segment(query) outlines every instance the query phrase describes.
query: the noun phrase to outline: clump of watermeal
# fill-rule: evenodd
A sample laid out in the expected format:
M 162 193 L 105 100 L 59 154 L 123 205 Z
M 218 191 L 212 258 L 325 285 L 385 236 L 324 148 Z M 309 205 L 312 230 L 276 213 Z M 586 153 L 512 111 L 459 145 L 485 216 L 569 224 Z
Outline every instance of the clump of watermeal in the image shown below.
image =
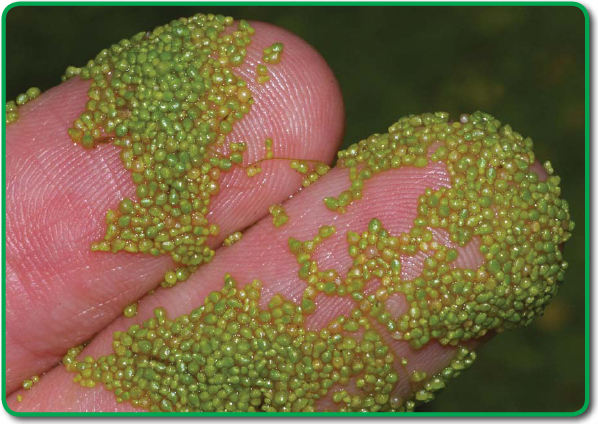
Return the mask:
M 75 350 L 64 359 L 68 369 L 77 373 L 76 380 L 86 387 L 101 382 L 121 400 L 154 411 L 314 411 L 321 399 L 331 399 L 337 411 L 412 411 L 419 402 L 427 402 L 476 358 L 461 343 L 485 335 L 489 330 L 501 331 L 529 324 L 554 297 L 567 266 L 558 247 L 570 237 L 573 228 L 566 201 L 560 198 L 559 180 L 549 164 L 544 165 L 549 177 L 543 182 L 531 168 L 535 160 L 531 142 L 487 114 L 477 113 L 462 116 L 459 122 L 450 122 L 446 113 L 414 115 L 399 119 L 386 134 L 376 134 L 338 153 L 338 166 L 349 169 L 350 189 L 323 200 L 330 209 L 341 213 L 359 204 L 365 184 L 376 174 L 403 167 L 422 167 L 437 161 L 445 162 L 451 183 L 450 187 L 429 188 L 419 197 L 417 213 L 409 233 L 391 234 L 379 219 L 372 218 L 365 232 L 347 231 L 348 253 L 354 261 L 343 278 L 337 269 L 321 270 L 312 255 L 323 240 L 336 235 L 335 226 L 323 225 L 311 241 L 289 237 L 289 250 L 298 260 L 298 276 L 308 284 L 298 305 L 275 294 L 265 310 L 258 307 L 261 283 L 255 282 L 239 290 L 231 276 L 227 276 L 223 291 L 211 293 L 197 309 L 172 321 L 167 318 L 163 309 L 156 310 L 156 317 L 114 335 L 114 353 L 96 360 L 89 357 L 77 362 Z M 422 371 L 413 371 L 408 379 L 415 392 L 408 400 L 396 395 L 400 368 L 405 366 L 404 358 L 396 358 L 383 336 L 408 342 L 413 349 L 419 349 L 434 340 L 442 344 L 458 346 L 456 358 L 440 372 L 431 376 Z M 336 317 L 320 332 L 307 331 L 304 325 L 306 316 L 314 313 L 326 297 L 350 297 L 356 305 L 348 314 Z M 432 229 L 446 230 L 453 244 L 463 247 L 475 237 L 480 239 L 480 252 L 486 261 L 476 269 L 457 268 L 458 251 L 435 240 Z M 401 273 L 403 258 L 428 251 L 420 276 L 405 279 Z M 410 304 L 407 312 L 393 319 L 385 304 L 389 295 L 399 294 Z M 372 279 L 380 280 L 380 288 L 373 294 L 366 294 L 365 288 Z
M 406 116 L 391 126 L 386 134 L 372 136 L 338 153 L 338 167 L 349 169 L 351 187 L 338 196 L 323 199 L 329 209 L 341 212 L 360 198 L 366 181 L 377 173 L 408 166 L 423 167 L 432 162 L 444 162 L 450 179 L 450 186 L 427 190 L 418 199 L 417 215 L 409 232 L 391 236 L 378 221 L 372 221 L 368 232 L 361 234 L 349 233 L 350 254 L 355 259 L 354 268 L 376 274 L 388 295 L 401 292 L 410 306 L 409 312 L 395 320 L 381 311 L 377 318 L 396 338 L 406 340 L 416 349 L 434 338 L 444 344 L 452 344 L 482 336 L 490 330 L 501 331 L 529 324 L 553 298 L 568 266 L 559 247 L 569 239 L 574 226 L 570 220 L 568 203 L 560 197 L 560 178 L 554 174 L 549 163 L 544 165 L 549 177 L 543 182 L 531 168 L 535 161 L 532 140 L 522 136 L 488 114 L 478 112 L 462 116 L 458 122 L 450 122 L 446 113 Z M 463 269 L 453 266 L 459 252 L 435 241 L 433 229 L 447 230 L 452 242 L 462 248 L 475 237 L 481 241 L 479 251 L 486 261 L 476 269 Z M 411 256 L 430 250 L 420 276 L 410 280 L 401 279 L 401 255 Z M 361 290 L 368 278 L 348 278 L 346 292 Z M 374 257 L 363 257 L 363 251 L 374 247 L 379 254 Z
M 236 164 L 241 164 L 245 143 L 229 143 L 226 138 L 235 124 L 251 110 L 254 98 L 245 81 L 234 73 L 234 69 L 243 64 L 254 30 L 246 21 L 241 20 L 233 30 L 228 30 L 235 24 L 229 16 L 200 14 L 189 18 L 182 18 L 148 32 L 143 32 L 103 50 L 83 68 L 68 67 L 63 80 L 76 76 L 91 81 L 86 109 L 69 130 L 72 140 L 86 148 L 92 148 L 99 143 L 109 142 L 121 148 L 121 158 L 125 168 L 131 171 L 138 199 L 124 198 L 117 208 L 106 213 L 107 228 L 105 238 L 92 244 L 93 251 L 129 252 L 156 255 L 169 254 L 179 266 L 165 275 L 162 287 L 169 287 L 188 278 L 200 265 L 211 261 L 215 251 L 207 245 L 209 239 L 219 234 L 219 226 L 207 217 L 212 198 L 220 191 L 220 177 Z
M 24 93 L 19 94 L 14 101 L 7 101 L 5 109 L 5 124 L 7 125 L 12 123 L 18 121 L 19 117 L 19 107 L 38 97 L 41 93 L 40 89 L 36 87 L 31 87 Z

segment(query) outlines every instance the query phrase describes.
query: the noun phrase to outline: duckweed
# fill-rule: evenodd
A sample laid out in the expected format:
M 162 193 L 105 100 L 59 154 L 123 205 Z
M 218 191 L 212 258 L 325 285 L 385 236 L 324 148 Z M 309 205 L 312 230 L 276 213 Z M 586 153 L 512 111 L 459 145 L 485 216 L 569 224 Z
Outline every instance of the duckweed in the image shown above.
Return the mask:
M 417 405 L 432 401 L 439 392 L 444 389 L 449 381 L 459 376 L 461 373 L 472 365 L 476 358 L 476 353 L 461 345 L 457 350 L 456 355 L 444 369 L 426 380 L 426 373 L 414 371 L 410 380 L 417 385 L 411 384 L 412 395 L 406 400 L 403 406 L 407 411 L 413 411 Z M 391 404 L 401 404 L 401 399 L 397 397 L 391 400 Z
M 344 277 L 335 269 L 321 269 L 313 256 L 322 241 L 337 234 L 335 226 L 323 225 L 312 239 L 303 241 L 292 237 L 288 240 L 289 251 L 297 258 L 298 276 L 307 285 L 298 305 L 275 294 L 265 309 L 259 307 L 261 284 L 258 280 L 240 289 L 230 275 L 226 275 L 223 291 L 211 293 L 200 307 L 171 321 L 162 308 L 155 309 L 155 317 L 114 335 L 113 353 L 95 360 L 89 356 L 77 361 L 81 348 L 72 349 L 62 361 L 82 387 L 93 387 L 100 382 L 115 393 L 117 401 L 154 411 L 315 411 L 321 399 L 330 399 L 338 411 L 412 411 L 420 403 L 431 401 L 448 382 L 473 363 L 476 355 L 461 344 L 493 330 L 499 332 L 529 324 L 555 295 L 567 266 L 558 247 L 570 237 L 574 224 L 569 220 L 568 203 L 560 198 L 559 180 L 547 164 L 548 178 L 544 182 L 529 168 L 535 161 L 531 142 L 488 115 L 477 112 L 451 124 L 444 113 L 409 116 L 392 125 L 387 134 L 373 136 L 339 153 L 339 166 L 348 168 L 352 187 L 341 195 L 323 200 L 329 208 L 341 212 L 360 199 L 365 182 L 375 174 L 404 166 L 425 166 L 428 162 L 444 161 L 452 183 L 451 187 L 429 188 L 420 196 L 411 231 L 392 235 L 378 218 L 371 219 L 365 232 L 346 232 L 348 254 L 353 260 Z M 457 347 L 455 359 L 440 372 L 432 376 L 417 370 L 408 373 L 413 395 L 406 400 L 397 396 L 398 368 L 408 366 L 405 358 L 396 358 L 378 329 L 393 340 L 404 340 L 417 350 L 433 340 Z M 336 317 L 320 332 L 305 330 L 305 318 L 317 310 L 317 295 L 352 298 L 355 306 L 348 314 Z M 485 262 L 476 269 L 463 269 L 454 265 L 460 254 L 454 246 L 463 247 L 476 236 Z M 404 259 L 423 252 L 426 256 L 421 274 L 408 280 L 401 272 Z M 408 304 L 408 311 L 394 318 L 385 304 L 391 294 L 400 294 Z M 447 246 L 436 240 L 433 229 L 446 230 L 453 245 Z M 381 284 L 375 292 L 365 290 L 374 279 Z M 307 174 L 300 160 L 290 165 Z M 281 213 L 275 204 L 270 212 Z
M 136 316 L 138 311 L 137 305 L 137 301 L 133 303 L 128 305 L 124 308 L 123 315 L 128 318 L 132 318 Z
M 273 223 L 276 228 L 278 228 L 285 224 L 289 219 L 283 206 L 281 205 L 272 205 L 269 207 L 269 211 L 272 216 Z
M 274 157 L 273 148 L 273 142 L 271 138 L 267 138 L 265 141 L 266 153 L 265 158 L 267 159 L 271 159 Z
M 317 181 L 320 177 L 324 175 L 330 170 L 330 166 L 322 162 L 317 161 L 299 160 L 291 160 L 290 165 L 291 169 L 293 169 L 297 172 L 304 175 L 302 182 L 302 187 L 307 187 Z M 310 168 L 310 164 L 313 165 Z
M 348 168 L 352 186 L 337 197 L 328 197 L 323 201 L 329 209 L 341 212 L 361 197 L 365 182 L 375 174 L 405 166 L 419 166 L 429 162 L 444 161 L 451 180 L 451 187 L 429 188 L 418 199 L 417 215 L 409 232 L 394 235 L 385 230 L 378 219 L 371 220 L 368 230 L 360 234 L 349 231 L 347 238 L 353 263 L 346 278 L 328 291 L 337 295 L 350 296 L 370 312 L 396 339 L 408 341 L 414 349 L 421 347 L 433 339 L 452 345 L 485 335 L 489 330 L 501 331 L 527 325 L 541 313 L 556 293 L 567 266 L 559 246 L 569 239 L 574 225 L 570 220 L 568 203 L 560 197 L 559 177 L 550 174 L 544 182 L 530 168 L 535 159 L 532 140 L 522 136 L 489 115 L 478 112 L 463 116 L 459 122 L 449 122 L 447 113 L 406 116 L 391 126 L 386 134 L 376 134 L 340 152 L 338 166 Z M 304 297 L 313 298 L 326 284 L 330 275 L 338 278 L 336 271 L 320 271 L 309 250 L 302 248 L 294 252 L 301 266 L 300 277 L 310 285 Z M 480 241 L 479 251 L 486 261 L 476 269 L 465 269 L 454 266 L 458 251 L 437 241 L 433 230 L 446 230 L 453 245 L 463 247 L 475 237 Z M 422 252 L 427 255 L 421 274 L 413 279 L 402 278 L 401 265 L 404 258 Z M 409 311 L 396 319 L 391 318 L 384 305 L 384 297 L 394 293 L 402 294 L 410 306 Z M 381 280 L 382 299 L 362 294 L 365 287 L 374 278 Z
M 32 388 L 33 386 L 39 382 L 40 378 L 38 375 L 35 375 L 25 380 L 22 384 L 23 389 L 28 390 Z
M 257 165 L 251 165 L 246 168 L 246 175 L 250 177 L 257 175 L 262 172 L 262 170 L 261 166 Z
M 256 68 L 256 81 L 261 85 L 267 83 L 270 79 L 269 72 L 266 66 L 262 64 L 258 64 Z
M 19 119 L 19 115 L 18 106 L 21 106 L 34 99 L 38 97 L 41 93 L 40 89 L 36 87 L 31 87 L 24 93 L 19 94 L 15 101 L 9 101 L 6 103 L 5 116 L 5 121 L 6 125 L 15 122 Z
M 240 20 L 235 31 L 225 31 L 233 25 L 233 19 L 221 15 L 199 14 L 189 18 L 182 18 L 148 32 L 143 32 L 103 50 L 83 68 L 68 67 L 63 80 L 78 76 L 91 82 L 86 109 L 69 130 L 70 137 L 84 148 L 92 148 L 100 143 L 109 142 L 120 148 L 122 164 L 131 171 L 137 199 L 124 198 L 115 210 L 109 210 L 106 215 L 107 228 L 105 238 L 92 244 L 92 250 L 116 252 L 122 251 L 155 255 L 168 254 L 181 266 L 165 276 L 162 286 L 168 287 L 183 280 L 201 264 L 211 261 L 215 253 L 208 245 L 208 240 L 219 233 L 218 224 L 209 222 L 207 216 L 212 197 L 220 191 L 220 177 L 241 161 L 244 143 L 227 143 L 227 136 L 235 124 L 249 112 L 253 103 L 252 94 L 244 80 L 236 76 L 233 69 L 243 63 L 254 30 L 246 21 Z
M 281 60 L 284 47 L 283 43 L 277 42 L 268 47 L 263 50 L 263 56 L 262 58 L 263 62 L 270 64 L 278 64 Z
M 114 392 L 117 402 L 129 402 L 134 406 L 152 411 L 177 412 L 255 411 L 310 412 L 316 410 L 318 401 L 330 395 L 342 411 L 391 411 L 390 396 L 399 378 L 393 366 L 394 357 L 380 335 L 364 317 L 338 317 L 320 332 L 305 330 L 303 308 L 277 294 L 273 296 L 265 309 L 260 308 L 261 283 L 257 280 L 240 289 L 230 275 L 226 275 L 223 289 L 212 293 L 205 298 L 204 305 L 171 321 L 163 308 L 156 309 L 153 317 L 122 332 L 114 332 L 113 353 L 95 360 L 91 357 L 76 359 L 82 348 L 74 348 L 62 359 L 67 370 L 76 374 L 74 380 L 84 387 L 94 387 L 97 383 Z M 361 396 L 348 398 L 333 391 L 336 384 L 346 387 L 353 384 L 360 389 Z M 405 410 L 405 406 L 397 405 L 396 410 Z
M 228 247 L 232 246 L 234 244 L 239 241 L 243 237 L 243 233 L 239 231 L 238 231 L 231 234 L 224 240 L 223 244 Z

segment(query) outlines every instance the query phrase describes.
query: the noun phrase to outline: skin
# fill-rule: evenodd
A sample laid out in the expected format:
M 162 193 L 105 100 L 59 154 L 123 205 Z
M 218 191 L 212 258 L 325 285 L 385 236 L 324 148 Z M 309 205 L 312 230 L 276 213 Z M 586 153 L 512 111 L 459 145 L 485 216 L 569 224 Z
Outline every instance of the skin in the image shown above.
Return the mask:
M 345 231 L 365 231 L 371 218 L 376 217 L 393 233 L 408 231 L 416 212 L 417 199 L 427 187 L 436 188 L 449 184 L 444 164 L 432 164 L 425 168 L 402 168 L 377 175 L 368 181 L 361 200 L 340 215 L 327 209 L 321 199 L 337 195 L 349 186 L 348 169 L 334 169 L 298 194 L 302 177 L 284 161 L 262 162 L 262 173 L 250 178 L 242 168 L 224 176 L 223 189 L 215 200 L 210 214 L 223 230 L 213 246 L 218 246 L 227 235 L 250 226 L 241 240 L 229 248 L 219 248 L 213 261 L 201 267 L 187 282 L 143 298 L 173 265 L 168 256 L 152 257 L 142 255 L 90 253 L 89 244 L 102 236 L 105 226 L 102 212 L 115 205 L 122 197 L 134 195 L 134 188 L 113 146 L 104 145 L 88 152 L 72 144 L 65 131 L 81 111 L 86 99 L 87 83 L 74 79 L 48 91 L 22 108 L 20 120 L 7 129 L 7 355 L 7 403 L 15 411 L 133 411 L 129 403 L 116 404 L 114 395 L 101 387 L 83 388 L 72 382 L 73 375 L 57 364 L 68 349 L 94 337 L 82 354 L 96 357 L 110 353 L 112 333 L 149 318 L 156 307 L 164 307 L 171 318 L 190 311 L 209 293 L 222 287 L 224 273 L 231 273 L 241 287 L 257 278 L 263 282 L 262 307 L 277 293 L 298 302 L 306 284 L 298 278 L 296 259 L 287 249 L 288 238 L 311 239 L 322 225 L 334 225 L 337 232 L 322 243 L 315 256 L 322 268 L 346 269 L 350 260 L 346 246 Z M 305 42 L 279 28 L 253 21 L 256 32 L 241 70 L 257 101 L 251 113 L 235 126 L 230 140 L 248 142 L 248 162 L 262 158 L 265 138 L 272 137 L 275 156 L 317 160 L 331 164 L 342 134 L 343 120 L 342 100 L 336 81 L 323 59 Z M 397 356 L 408 358 L 407 372 L 424 371 L 432 375 L 448 365 L 456 350 L 433 342 L 417 351 L 380 330 Z M 317 311 L 306 321 L 309 329 L 318 329 L 354 306 L 351 300 L 319 297 Z M 285 44 L 285 56 L 281 63 L 270 68 L 271 81 L 263 86 L 255 81 L 255 69 L 264 49 L 279 40 Z M 482 260 L 474 240 L 459 251 L 458 267 L 473 267 Z M 276 230 L 267 206 L 282 203 L 290 221 Z M 17 402 L 22 380 L 45 371 L 46 375 Z M 421 272 L 423 257 L 415 257 L 402 264 L 407 276 Z M 397 394 L 407 398 L 413 388 L 401 368 Z M 392 314 L 400 315 L 408 305 L 398 295 L 390 302 Z M 141 298 L 135 318 L 122 317 L 123 307 Z M 332 408 L 330 399 L 324 399 L 317 404 L 320 409 Z M 546 177 L 538 163 L 534 169 Z M 469 345 L 476 348 L 480 341 Z

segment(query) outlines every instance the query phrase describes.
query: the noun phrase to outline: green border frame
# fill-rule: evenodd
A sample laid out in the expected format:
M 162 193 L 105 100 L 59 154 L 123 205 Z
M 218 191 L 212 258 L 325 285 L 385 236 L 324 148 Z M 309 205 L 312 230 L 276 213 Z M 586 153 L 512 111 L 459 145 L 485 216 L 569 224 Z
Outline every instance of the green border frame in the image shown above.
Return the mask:
M 175 412 L 171 413 L 133 412 L 17 412 L 10 409 L 6 401 L 6 375 L 2 373 L 1 390 L 2 404 L 6 412 L 17 417 L 92 417 L 98 416 L 109 417 L 170 417 L 174 416 L 229 417 L 393 417 L 576 417 L 587 411 L 590 399 L 590 204 L 590 32 L 588 11 L 582 4 L 572 1 L 541 2 L 519 1 L 499 1 L 477 2 L 451 1 L 444 2 L 434 1 L 419 2 L 409 1 L 404 2 L 358 1 L 354 2 L 342 1 L 337 2 L 329 1 L 254 1 L 241 2 L 237 1 L 208 1 L 199 3 L 208 6 L 274 6 L 279 5 L 308 6 L 468 6 L 573 6 L 581 10 L 584 16 L 585 36 L 584 56 L 585 68 L 585 210 L 585 325 L 585 368 L 586 372 L 585 387 L 585 402 L 577 412 L 453 412 L 449 413 L 429 412 L 396 413 L 384 412 L 369 413 L 319 412 L 287 413 L 276 412 L 262 413 L 221 412 L 217 413 L 189 413 Z M 175 1 L 171 2 L 157 1 L 132 2 L 94 1 L 86 2 L 76 1 L 18 1 L 8 5 L 2 12 L 2 98 L 1 107 L 2 117 L 6 112 L 6 15 L 14 7 L 23 6 L 176 6 L 191 5 L 195 3 Z M 5 247 L 1 254 L 2 266 L 2 333 L 6 335 L 6 275 L 5 271 L 6 257 Z M 1 169 L 3 180 L 6 181 L 6 124 L 2 121 L 2 148 Z M 2 184 L 2 227 L 6 229 L 6 184 Z M 4 336 L 2 342 L 2 370 L 6 369 L 6 341 Z M 6 247 L 6 234 L 5 229 L 2 233 L 2 244 Z

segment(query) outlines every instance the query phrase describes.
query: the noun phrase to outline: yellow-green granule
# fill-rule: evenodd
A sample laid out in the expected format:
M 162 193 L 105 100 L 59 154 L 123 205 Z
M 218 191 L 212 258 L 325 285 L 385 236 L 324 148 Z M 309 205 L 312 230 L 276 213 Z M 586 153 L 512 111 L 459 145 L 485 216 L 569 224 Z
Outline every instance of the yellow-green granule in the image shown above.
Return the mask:
M 272 216 L 273 225 L 278 228 L 285 224 L 289 219 L 289 218 L 283 206 L 281 205 L 272 205 L 269 207 L 269 211 Z
M 40 378 L 38 375 L 34 375 L 28 379 L 24 381 L 23 381 L 22 385 L 23 389 L 28 390 L 32 388 L 33 386 L 39 382 Z
M 307 174 L 309 170 L 309 166 L 307 162 L 308 161 L 296 160 L 291 160 L 289 164 L 291 168 L 302 174 Z
M 75 380 L 84 387 L 93 387 L 99 383 L 115 393 L 117 402 L 129 402 L 134 406 L 152 411 L 205 412 L 227 411 L 314 412 L 318 400 L 331 395 L 341 411 L 360 411 L 365 412 L 405 410 L 405 405 L 390 406 L 391 395 L 399 379 L 393 365 L 395 357 L 366 317 L 357 311 L 348 316 L 339 316 L 319 332 L 305 330 L 304 324 L 305 313 L 300 307 L 278 295 L 272 297 L 266 309 L 260 308 L 261 282 L 255 281 L 240 290 L 230 275 L 226 275 L 224 288 L 207 296 L 203 305 L 187 314 L 170 321 L 163 308 L 156 309 L 153 317 L 122 332 L 114 333 L 113 354 L 95 359 L 88 357 L 76 360 L 81 348 L 72 349 L 62 360 L 67 370 L 76 373 Z M 360 390 L 361 395 L 348 397 L 338 395 L 338 386 L 346 388 L 353 385 Z
M 291 160 L 290 167 L 299 173 L 304 175 L 302 182 L 302 187 L 307 187 L 317 181 L 320 177 L 324 175 L 330 170 L 330 166 L 322 162 L 315 161 L 299 160 Z M 310 168 L 310 163 L 312 163 L 315 162 L 314 166 Z
M 411 381 L 417 383 L 423 381 L 427 377 L 427 373 L 422 371 L 413 371 L 410 376 Z
M 72 78 L 80 75 L 82 68 L 80 68 L 72 66 L 68 66 L 64 74 L 61 78 L 62 82 L 64 82 L 71 79 Z
M 239 231 L 238 231 L 229 235 L 223 242 L 224 246 L 230 247 L 231 246 L 242 239 L 243 235 L 243 233 Z
M 17 402 L 21 402 L 23 400 L 23 396 L 21 395 L 17 395 L 16 400 L 17 398 Z
M 6 125 L 17 121 L 19 117 L 18 108 L 15 102 L 13 101 L 9 101 L 8 103 L 7 101 L 5 112 L 6 110 L 5 121 Z
M 314 183 L 321 177 L 327 173 L 331 167 L 326 164 L 321 162 L 317 162 L 314 167 L 312 171 L 306 174 L 302 181 L 302 186 L 307 187 Z
M 353 263 L 345 278 L 338 284 L 330 284 L 330 279 L 338 278 L 336 271 L 320 271 L 316 261 L 311 260 L 311 251 L 297 240 L 289 244 L 301 267 L 298 275 L 309 284 L 303 299 L 310 300 L 320 292 L 340 296 L 350 296 L 365 308 L 372 308 L 369 314 L 388 330 L 396 340 L 406 340 L 416 349 L 433 339 L 451 345 L 482 336 L 490 330 L 501 331 L 529 324 L 535 316 L 540 315 L 557 291 L 567 265 L 559 246 L 568 240 L 574 225 L 570 220 L 568 203 L 560 197 L 559 177 L 551 174 L 544 182 L 529 168 L 535 161 L 531 139 L 523 137 L 487 114 L 477 112 L 471 115 L 462 115 L 460 122 L 450 122 L 446 113 L 407 116 L 391 126 L 386 134 L 376 134 L 338 153 L 339 166 L 349 168 L 351 187 L 339 195 L 323 200 L 328 208 L 342 212 L 353 202 L 360 199 L 366 181 L 374 175 L 392 169 L 409 166 L 424 166 L 429 162 L 444 161 L 451 180 L 451 187 L 429 188 L 419 197 L 417 212 L 412 228 L 408 233 L 390 234 L 376 218 L 371 221 L 368 230 L 360 234 L 349 231 L 347 238 Z M 434 229 L 447 231 L 452 242 L 463 247 L 475 237 L 480 241 L 479 251 L 486 261 L 476 269 L 462 269 L 453 265 L 459 253 L 434 239 Z M 421 253 L 427 254 L 421 274 L 413 279 L 404 279 L 400 273 L 403 258 Z M 410 306 L 408 312 L 394 320 L 385 308 L 384 298 L 394 293 L 402 294 Z M 382 288 L 378 296 L 362 294 L 364 288 L 373 278 L 381 280 Z
M 256 165 L 253 165 L 246 168 L 246 172 L 247 176 L 252 177 L 262 172 L 262 168 L 261 167 Z
M 270 81 L 270 77 L 268 74 L 268 70 L 266 66 L 262 64 L 258 64 L 256 68 L 256 81 L 260 84 L 264 84 Z
M 123 315 L 128 318 L 132 318 L 136 316 L 138 311 L 138 307 L 137 302 L 128 305 L 124 308 Z
M 262 59 L 264 63 L 273 64 L 279 63 L 281 59 L 284 46 L 282 43 L 275 43 L 270 46 L 264 49 Z M 264 84 L 270 81 L 268 69 L 264 64 L 258 64 L 256 68 L 256 81 L 260 84 Z
M 19 115 L 18 106 L 21 106 L 34 99 L 38 97 L 41 93 L 40 89 L 36 87 L 31 87 L 24 93 L 19 94 L 16 99 L 17 100 L 6 102 L 6 111 L 5 122 L 7 125 L 14 122 L 18 121 Z
M 265 159 L 271 159 L 274 157 L 273 148 L 273 142 L 271 138 L 267 138 L 265 141 L 265 145 L 266 151 Z
M 166 275 L 162 287 L 168 287 L 186 279 L 199 265 L 210 261 L 215 254 L 206 242 L 219 233 L 218 225 L 208 221 L 207 217 L 212 197 L 220 191 L 219 178 L 242 160 L 243 143 L 226 143 L 234 124 L 250 111 L 253 99 L 245 81 L 235 75 L 233 69 L 243 63 L 253 30 L 246 21 L 240 21 L 235 31 L 225 31 L 234 24 L 231 17 L 199 14 L 190 18 L 182 18 L 148 32 L 143 32 L 103 50 L 82 69 L 68 67 L 64 80 L 78 75 L 85 80 L 91 80 L 86 109 L 68 131 L 72 139 L 87 149 L 103 142 L 111 142 L 120 148 L 123 165 L 131 171 L 136 190 L 136 199 L 124 198 L 116 209 L 108 211 L 106 215 L 107 230 L 104 239 L 93 244 L 91 250 L 116 252 L 123 251 L 155 255 L 168 254 L 181 266 Z M 230 151 L 226 156 L 219 151 Z
M 441 371 L 431 377 L 426 379 L 427 375 L 423 372 L 413 372 L 411 378 L 411 385 L 412 393 L 409 399 L 404 402 L 404 406 L 407 411 L 413 411 L 416 405 L 429 402 L 433 400 L 438 392 L 445 388 L 449 381 L 459 376 L 461 372 L 470 367 L 476 359 L 476 353 L 467 349 L 466 347 L 462 346 L 458 348 L 456 356 L 451 360 L 450 364 Z M 399 398 L 391 399 L 391 404 L 398 404 L 402 402 Z
M 277 42 L 268 47 L 263 50 L 263 56 L 262 58 L 263 62 L 270 64 L 278 64 L 281 60 L 284 47 L 283 43 Z

